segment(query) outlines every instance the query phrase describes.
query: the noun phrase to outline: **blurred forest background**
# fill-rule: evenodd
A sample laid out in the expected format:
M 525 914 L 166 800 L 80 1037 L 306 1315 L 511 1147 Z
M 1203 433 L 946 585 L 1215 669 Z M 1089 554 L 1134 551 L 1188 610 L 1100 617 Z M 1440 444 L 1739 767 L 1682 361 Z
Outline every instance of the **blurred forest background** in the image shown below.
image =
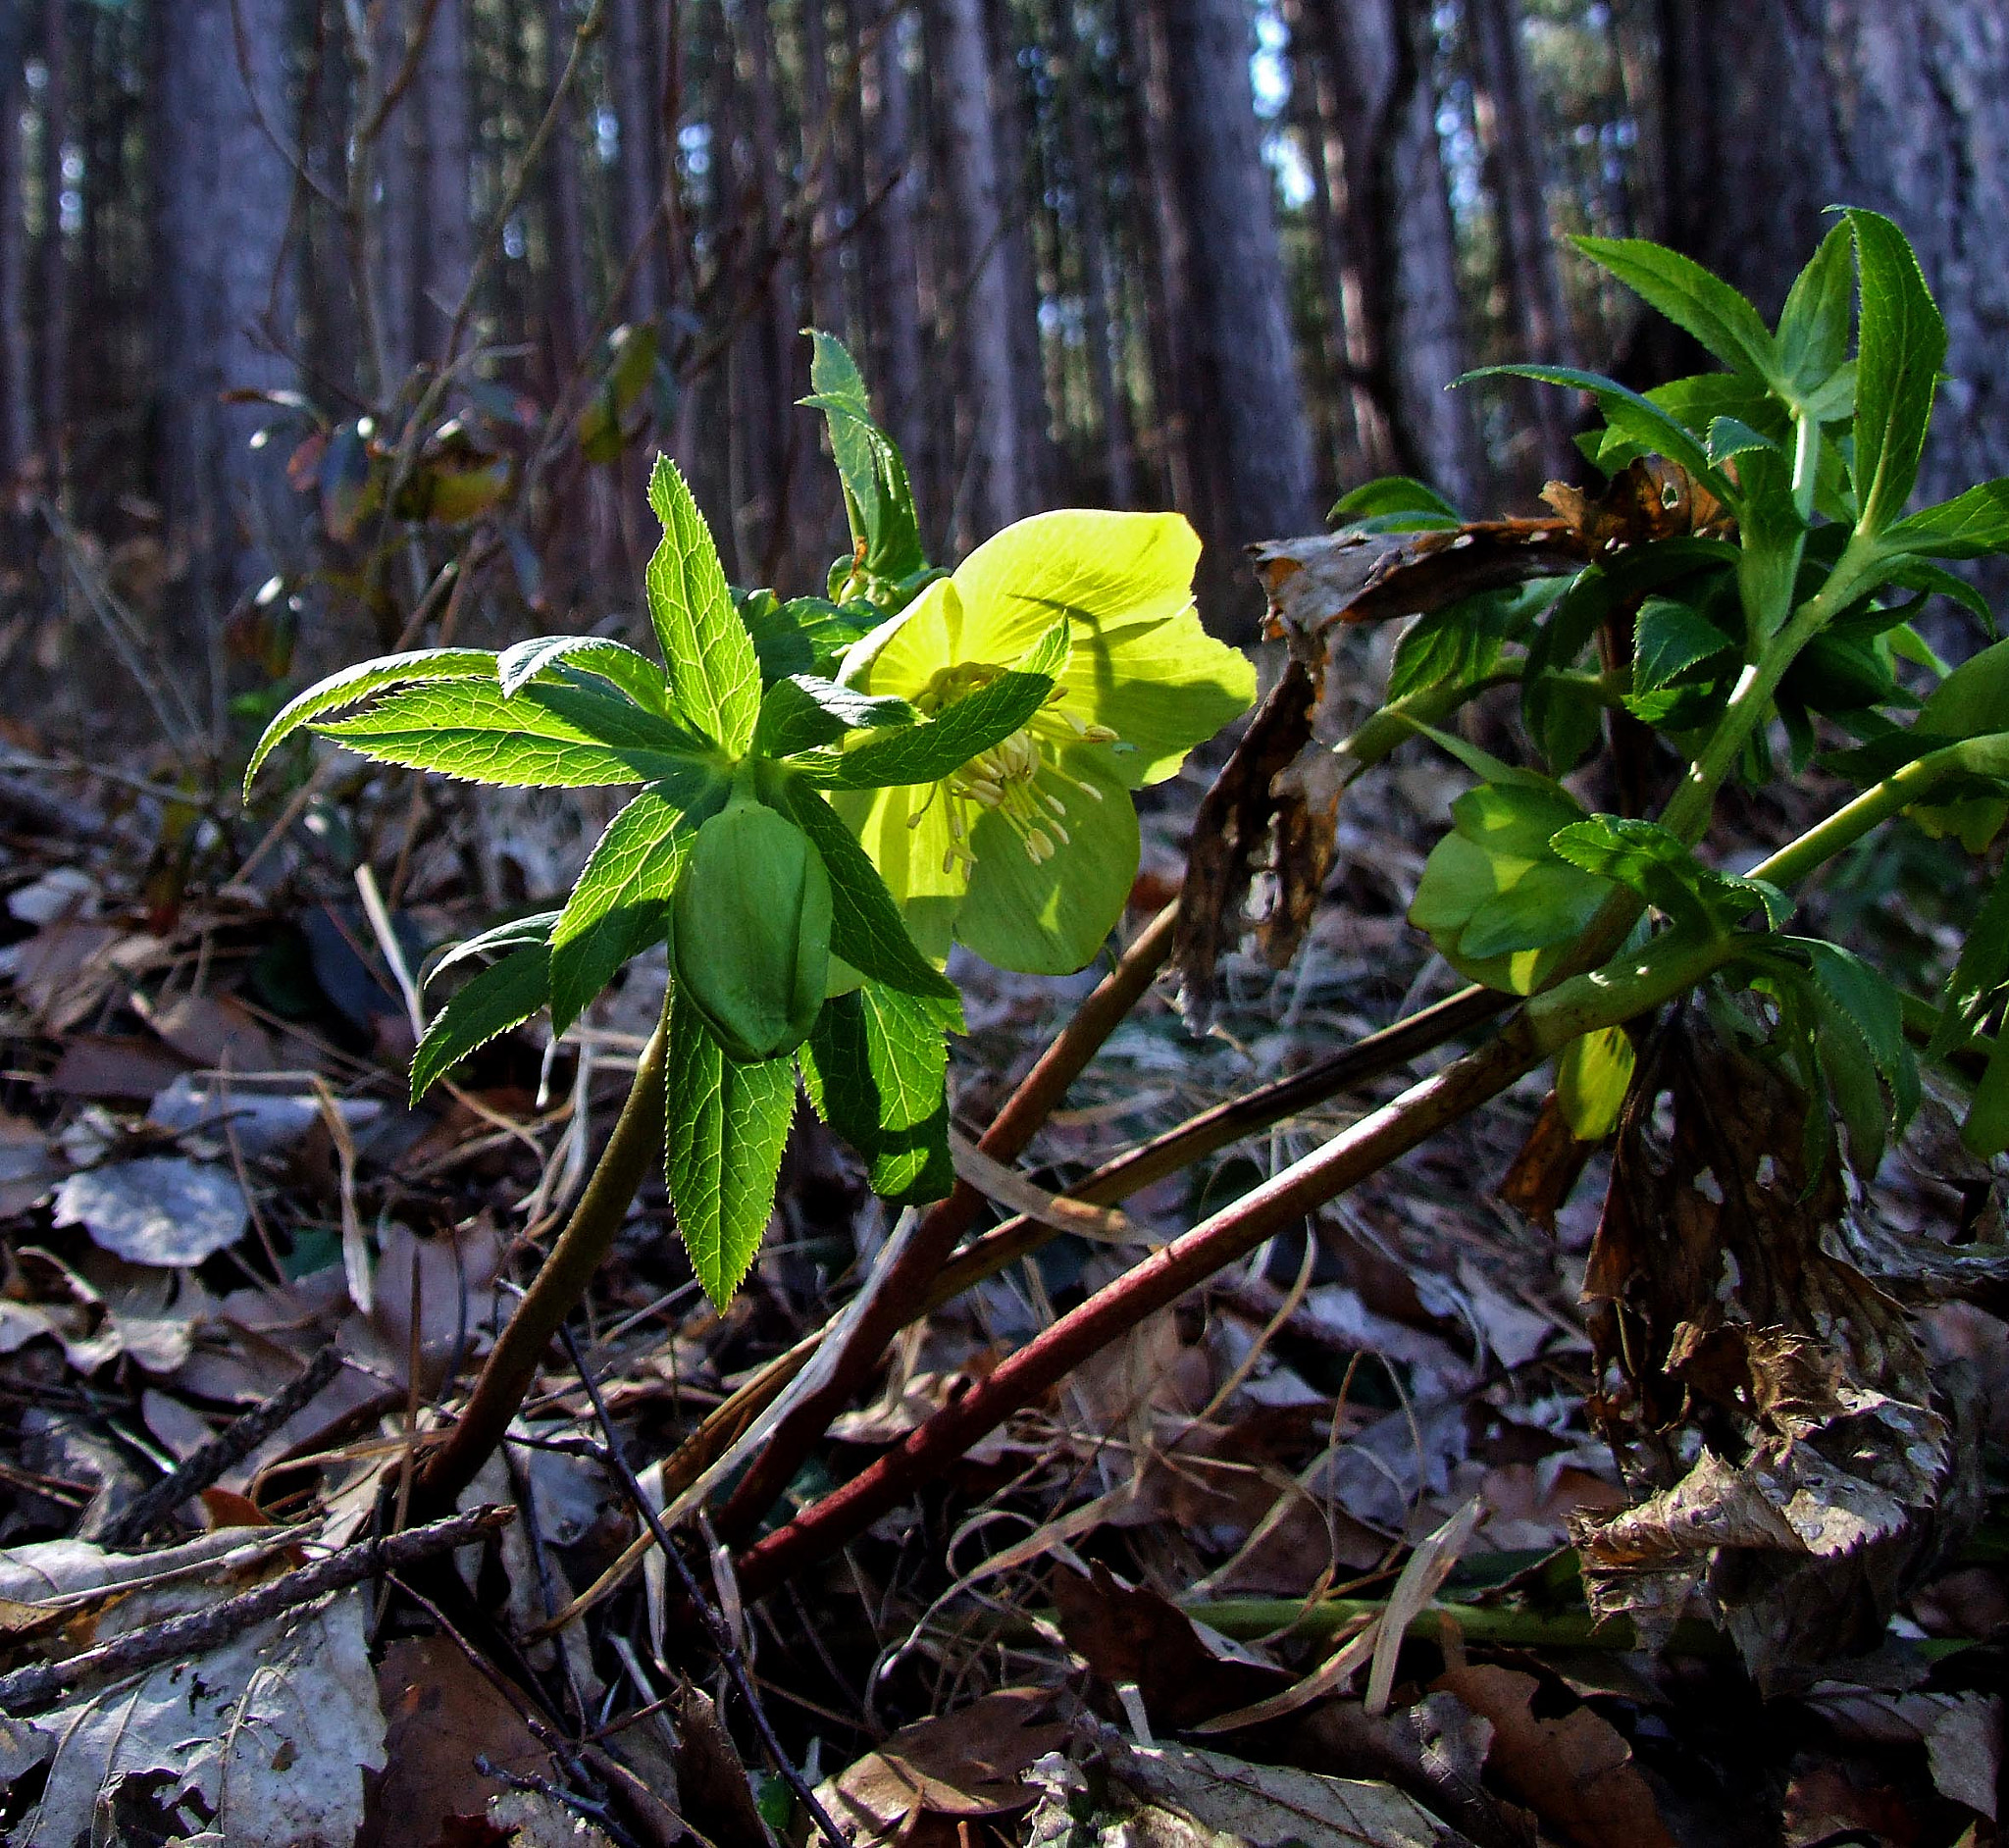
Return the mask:
M 1038 508 L 1072 503 L 1183 508 L 1214 548 L 1212 621 L 1245 637 L 1257 609 L 1236 547 L 1317 526 L 1336 492 L 1389 470 L 1424 476 L 1475 513 L 1527 508 L 1546 478 L 1574 473 L 1569 399 L 1534 387 L 1443 388 L 1467 367 L 1518 356 L 1580 363 L 1646 383 L 1687 366 L 1557 233 L 1657 235 L 1721 270 L 1773 310 L 1837 200 L 1887 210 L 1914 237 L 1952 330 L 1952 373 L 1927 490 L 2009 472 L 2009 20 L 1994 0 L 9 0 L 0 6 L 0 475 L 8 571 L 0 579 L 0 674 L 61 670 L 48 598 L 95 600 L 175 648 L 207 730 L 232 691 L 442 630 L 472 641 L 616 620 L 634 605 L 649 535 L 641 484 L 658 446 L 685 466 L 742 582 L 817 587 L 844 530 L 816 418 L 804 412 L 810 324 L 848 338 L 908 456 L 938 557 Z

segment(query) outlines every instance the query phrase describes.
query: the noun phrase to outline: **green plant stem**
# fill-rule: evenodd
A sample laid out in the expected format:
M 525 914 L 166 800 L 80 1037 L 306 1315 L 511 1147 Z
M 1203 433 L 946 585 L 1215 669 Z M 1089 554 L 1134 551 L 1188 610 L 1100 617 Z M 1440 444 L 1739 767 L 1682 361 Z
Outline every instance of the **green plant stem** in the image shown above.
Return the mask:
M 1918 757 L 1869 789 L 1749 871 L 1748 876 L 1781 886 L 1794 885 L 1904 808 L 1924 799 L 1933 785 L 1956 775 L 2009 777 L 2009 733 L 1993 733 L 1963 740 Z
M 526 1397 L 553 1338 L 583 1296 L 611 1247 L 644 1177 L 661 1162 L 664 1139 L 664 1073 L 667 1038 L 667 1015 L 648 1040 L 613 1131 L 568 1221 L 498 1338 L 460 1415 L 442 1443 L 429 1455 L 414 1483 L 410 1519 L 422 1522 L 449 1511 L 501 1441 Z

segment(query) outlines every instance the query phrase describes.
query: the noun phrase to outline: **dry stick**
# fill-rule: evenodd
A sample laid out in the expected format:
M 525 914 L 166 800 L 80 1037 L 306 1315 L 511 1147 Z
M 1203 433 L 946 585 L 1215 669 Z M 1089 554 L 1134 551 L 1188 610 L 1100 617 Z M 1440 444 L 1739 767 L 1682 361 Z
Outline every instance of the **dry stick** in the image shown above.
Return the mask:
M 917 1312 L 934 1278 L 984 1206 L 983 1196 L 959 1178 L 950 1196 L 930 1209 L 899 1256 L 865 1286 L 871 1293 L 827 1381 L 785 1414 L 716 1519 L 719 1532 L 731 1544 L 750 1533 L 783 1492 L 828 1425 L 871 1374 L 894 1335 Z M 1089 1061 L 1148 989 L 1170 951 L 1177 915 L 1176 899 L 1148 924 L 1028 1072 L 977 1143 L 984 1154 L 1008 1162 L 1024 1149 Z
M 110 1550 L 129 1549 L 144 1541 L 148 1533 L 185 1502 L 212 1486 L 231 1468 L 243 1460 L 329 1385 L 344 1363 L 342 1354 L 333 1343 L 318 1352 L 305 1369 L 268 1400 L 233 1420 L 195 1451 L 171 1473 L 135 1498 L 125 1510 L 110 1520 L 99 1536 L 99 1543 Z
M 403 1533 L 358 1542 L 295 1571 L 201 1610 L 140 1628 L 58 1663 L 32 1665 L 0 1677 L 0 1710 L 17 1717 L 55 1704 L 80 1680 L 136 1674 L 165 1662 L 202 1654 L 280 1613 L 391 1570 L 395 1571 L 486 1538 L 515 1516 L 512 1507 L 486 1507 Z
M 1196 1115 L 1071 1185 L 1061 1198 L 1095 1204 L 1112 1204 L 1234 1142 L 1358 1086 L 1372 1082 L 1509 1006 L 1510 996 L 1469 987 L 1375 1033 L 1321 1061 Z M 711 1412 L 663 1463 L 665 1501 L 672 1504 L 717 1462 L 812 1359 L 826 1331 L 818 1328 L 777 1357 Z M 1051 1241 L 1054 1231 L 1021 1214 L 1004 1221 L 955 1253 L 929 1283 L 925 1298 L 908 1306 L 908 1321 L 918 1319 Z M 648 1543 L 644 1535 L 544 1625 L 540 1634 L 554 1632 L 615 1590 L 641 1561 Z
M 559 1337 L 588 1396 L 605 1441 L 605 1461 L 680 1580 L 684 1592 L 700 1618 L 715 1651 L 749 1713 L 764 1749 L 776 1771 L 833 1848 L 848 1848 L 847 1841 L 778 1739 L 756 1692 L 732 1628 L 722 1611 L 702 1594 L 692 1570 L 670 1539 L 655 1509 L 634 1473 L 598 1387 L 568 1324 L 560 1326 Z
M 838 1548 L 954 1463 L 971 1445 L 1059 1382 L 1082 1361 L 1261 1244 L 1262 1240 L 1362 1180 L 1497 1095 L 1547 1055 L 1541 1038 L 1522 1014 L 1486 1045 L 1420 1082 L 1229 1206 L 1171 1242 L 1042 1332 L 962 1398 L 944 1408 L 869 1467 L 742 1556 L 737 1569 L 744 1596 L 759 1598 L 812 1562 Z
M 526 1396 L 550 1341 L 585 1293 L 614 1240 L 644 1176 L 660 1161 L 663 1145 L 666 1023 L 659 1023 L 643 1052 L 632 1087 L 612 1134 L 565 1228 L 541 1266 L 483 1367 L 466 1406 L 444 1440 L 429 1457 L 414 1485 L 411 1510 L 422 1520 L 450 1510 L 503 1437 Z

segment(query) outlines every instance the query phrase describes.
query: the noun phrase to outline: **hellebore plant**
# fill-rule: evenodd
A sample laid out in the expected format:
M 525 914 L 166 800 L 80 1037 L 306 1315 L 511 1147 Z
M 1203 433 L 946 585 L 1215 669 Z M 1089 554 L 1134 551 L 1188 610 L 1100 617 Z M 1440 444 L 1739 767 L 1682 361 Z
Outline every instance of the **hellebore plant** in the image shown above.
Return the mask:
M 304 726 L 375 761 L 509 787 L 642 786 L 605 831 L 561 908 L 501 925 L 453 949 L 432 973 L 491 956 L 436 1014 L 412 1060 L 414 1100 L 464 1057 L 544 1007 L 561 1035 L 633 956 L 667 941 L 672 972 L 664 1014 L 601 1161 L 424 1481 L 438 1500 L 468 1477 L 515 1412 L 551 1335 L 584 1291 L 657 1152 L 696 1278 L 721 1307 L 745 1277 L 767 1225 L 798 1087 L 865 1161 L 874 1190 L 901 1203 L 940 1199 L 951 1190 L 945 1035 L 962 1026 L 958 993 L 940 971 L 953 934 L 1002 966 L 1046 973 L 1082 967 L 1118 919 L 1139 860 L 1132 790 L 1160 779 L 1254 697 L 1253 668 L 1201 631 L 1190 592 L 1199 542 L 1179 517 L 1063 512 L 1020 524 L 979 548 L 951 579 L 926 563 L 900 452 L 872 421 L 859 376 L 841 343 L 817 334 L 809 404 L 826 414 L 855 543 L 831 571 L 829 598 L 733 594 L 705 524 L 676 467 L 659 459 L 648 491 L 664 533 L 645 583 L 660 663 L 620 642 L 577 635 L 534 639 L 501 651 L 444 647 L 381 658 L 333 676 L 290 701 L 254 748 L 245 787 L 281 741 Z

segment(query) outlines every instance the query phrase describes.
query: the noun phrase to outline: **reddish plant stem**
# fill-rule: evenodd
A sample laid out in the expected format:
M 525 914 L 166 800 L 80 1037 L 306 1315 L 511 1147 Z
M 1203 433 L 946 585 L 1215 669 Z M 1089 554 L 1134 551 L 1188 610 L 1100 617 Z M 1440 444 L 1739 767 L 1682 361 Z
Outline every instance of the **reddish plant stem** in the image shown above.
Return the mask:
M 1523 1014 L 1511 1021 L 1489 1043 L 1416 1085 L 1229 1206 L 1176 1239 L 1049 1327 L 961 1398 L 942 1409 L 865 1470 L 741 1556 L 737 1570 L 743 1594 L 756 1599 L 852 1538 L 944 1470 L 1011 1414 L 1031 1405 L 1083 1361 L 1287 1225 L 1357 1183 L 1494 1097 L 1547 1055 L 1541 1040 Z
M 894 1266 L 868 1284 L 873 1294 L 823 1388 L 803 1398 L 782 1420 L 717 1516 L 717 1532 L 730 1544 L 747 1536 L 782 1494 L 827 1427 L 870 1376 L 891 1340 L 921 1308 L 932 1282 L 983 1207 L 983 1196 L 959 1179 L 949 1197 L 930 1208 Z M 1007 1162 L 1021 1153 L 1108 1036 L 1143 996 L 1169 954 L 1177 917 L 1176 899 L 1148 924 L 1034 1064 L 977 1142 L 983 1152 Z

